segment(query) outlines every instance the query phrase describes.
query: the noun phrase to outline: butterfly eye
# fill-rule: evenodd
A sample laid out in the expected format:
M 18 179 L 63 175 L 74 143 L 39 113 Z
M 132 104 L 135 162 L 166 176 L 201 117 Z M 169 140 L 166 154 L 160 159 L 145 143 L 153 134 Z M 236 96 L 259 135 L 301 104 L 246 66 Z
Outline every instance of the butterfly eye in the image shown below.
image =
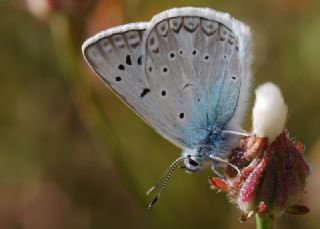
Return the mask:
M 195 167 L 199 166 L 199 163 L 192 159 L 190 155 L 188 155 L 189 164 Z
M 195 167 L 199 165 L 197 162 L 191 159 L 189 161 L 190 165 L 195 166 Z

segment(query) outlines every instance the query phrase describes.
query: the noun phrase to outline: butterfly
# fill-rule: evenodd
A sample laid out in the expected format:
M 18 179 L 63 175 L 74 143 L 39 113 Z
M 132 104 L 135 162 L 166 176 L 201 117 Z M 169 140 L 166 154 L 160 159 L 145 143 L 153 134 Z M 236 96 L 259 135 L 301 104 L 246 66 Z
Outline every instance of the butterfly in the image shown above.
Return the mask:
M 198 171 L 208 163 L 217 174 L 216 167 L 218 163 L 228 163 L 226 159 L 232 148 L 239 143 L 240 124 L 245 112 L 250 83 L 251 73 L 250 68 L 252 60 L 251 51 L 251 30 L 247 25 L 233 18 L 228 14 L 205 8 L 184 7 L 170 9 L 160 13 L 152 18 L 150 22 L 131 23 L 108 29 L 99 33 L 85 41 L 82 47 L 83 54 L 87 62 L 105 84 L 148 124 L 163 137 L 182 149 L 182 155 L 170 165 L 158 182 L 147 192 L 148 194 L 159 188 L 158 193 L 149 206 L 150 207 L 156 202 L 174 170 L 183 162 L 186 171 L 192 173 Z

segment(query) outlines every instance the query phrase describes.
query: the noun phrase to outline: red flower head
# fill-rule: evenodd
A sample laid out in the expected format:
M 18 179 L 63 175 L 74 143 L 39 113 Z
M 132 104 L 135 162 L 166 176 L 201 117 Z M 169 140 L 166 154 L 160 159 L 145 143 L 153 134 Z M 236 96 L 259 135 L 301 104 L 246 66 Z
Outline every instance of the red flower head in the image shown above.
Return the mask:
M 306 184 L 306 180 L 309 174 L 309 167 L 303 156 L 303 147 L 301 143 L 291 140 L 287 132 L 283 130 L 287 111 L 287 107 L 284 102 L 279 89 L 272 84 L 268 83 L 258 88 L 256 92 L 257 97 L 253 112 L 253 122 L 254 130 L 252 135 L 242 138 L 240 146 L 233 150 L 228 158 L 229 162 L 239 168 L 240 174 L 232 167 L 228 166 L 225 171 L 226 180 L 213 177 L 209 180 L 212 187 L 225 191 L 233 202 L 235 202 L 244 213 L 242 220 L 245 220 L 254 213 L 271 217 L 278 216 L 285 212 L 293 214 L 303 214 L 309 211 L 307 207 L 297 205 L 298 202 L 305 189 Z

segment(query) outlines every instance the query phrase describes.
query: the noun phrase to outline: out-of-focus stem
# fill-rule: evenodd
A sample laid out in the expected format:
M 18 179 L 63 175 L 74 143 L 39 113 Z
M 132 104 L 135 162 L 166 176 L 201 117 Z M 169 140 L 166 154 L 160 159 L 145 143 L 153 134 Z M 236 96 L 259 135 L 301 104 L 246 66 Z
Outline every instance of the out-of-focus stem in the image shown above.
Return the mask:
M 259 229 L 272 229 L 273 227 L 273 220 L 271 218 L 267 217 L 263 218 L 258 215 L 260 214 L 256 214 L 256 228 Z
M 102 145 L 102 150 L 108 151 L 113 164 L 114 162 L 117 173 L 124 180 L 123 184 L 128 186 L 135 193 L 136 197 L 142 201 L 145 197 L 137 185 L 137 183 L 128 168 L 126 160 L 124 160 L 121 145 L 115 131 L 113 129 L 111 124 L 107 119 L 100 106 L 97 102 L 95 93 L 92 90 L 88 83 L 85 82 L 85 78 L 83 75 L 81 62 L 82 58 L 81 49 L 81 44 L 78 42 L 83 39 L 84 35 L 81 31 L 74 28 L 73 20 L 66 15 L 57 13 L 50 18 L 50 27 L 58 61 L 67 84 L 71 91 L 70 95 L 75 104 L 80 120 L 93 139 L 99 149 Z

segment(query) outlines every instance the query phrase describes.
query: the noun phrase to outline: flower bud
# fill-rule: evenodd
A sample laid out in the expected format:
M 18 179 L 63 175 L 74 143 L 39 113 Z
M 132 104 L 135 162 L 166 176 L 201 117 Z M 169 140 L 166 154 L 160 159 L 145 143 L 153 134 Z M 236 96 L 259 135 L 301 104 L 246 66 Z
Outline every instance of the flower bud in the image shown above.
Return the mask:
M 237 202 L 241 210 L 245 212 L 254 211 L 262 201 L 266 205 L 268 213 L 273 216 L 277 216 L 281 214 L 292 206 L 297 204 L 299 197 L 303 194 L 306 183 L 306 179 L 309 174 L 309 168 L 296 144 L 290 140 L 286 132 L 282 132 L 268 147 L 263 153 L 262 158 L 257 160 L 258 162 L 253 161 L 254 166 L 249 176 L 244 179 L 238 193 Z
M 253 109 L 253 129 L 257 136 L 258 137 L 267 137 L 269 142 L 271 143 L 284 129 L 287 113 L 287 106 L 284 102 L 284 100 L 280 90 L 278 87 L 271 83 L 265 83 L 257 88 L 255 92 L 256 96 L 256 100 Z

